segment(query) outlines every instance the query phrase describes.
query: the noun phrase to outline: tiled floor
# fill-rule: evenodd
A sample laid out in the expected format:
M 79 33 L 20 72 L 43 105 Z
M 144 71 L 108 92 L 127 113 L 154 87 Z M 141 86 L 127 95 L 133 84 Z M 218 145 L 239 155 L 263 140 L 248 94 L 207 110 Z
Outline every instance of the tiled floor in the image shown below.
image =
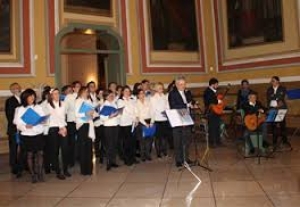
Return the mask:
M 186 206 L 205 207 L 300 207 L 300 142 L 297 137 L 293 141 L 294 151 L 277 153 L 273 159 L 262 159 L 260 166 L 255 159 L 244 159 L 238 154 L 234 145 L 230 144 L 222 148 L 211 150 L 209 163 L 214 172 L 208 172 L 199 167 L 193 167 L 192 170 L 201 178 L 202 182 L 197 188 L 197 181 L 188 170 L 178 170 L 170 160 L 159 160 L 155 159 L 151 162 L 141 164 L 131 167 L 122 166 L 107 173 L 104 166 L 96 165 L 94 174 L 90 176 L 80 176 L 78 167 L 71 170 L 73 176 L 69 179 L 62 181 L 57 180 L 54 175 L 46 175 L 46 183 L 30 184 L 30 178 L 28 174 L 17 180 L 9 174 L 7 163 L 7 156 L 0 156 L 0 206 L 22 206 L 29 207 L 33 206 L 42 207 L 47 206 L 70 207 L 74 206 L 95 207 L 172 207 L 182 207 Z

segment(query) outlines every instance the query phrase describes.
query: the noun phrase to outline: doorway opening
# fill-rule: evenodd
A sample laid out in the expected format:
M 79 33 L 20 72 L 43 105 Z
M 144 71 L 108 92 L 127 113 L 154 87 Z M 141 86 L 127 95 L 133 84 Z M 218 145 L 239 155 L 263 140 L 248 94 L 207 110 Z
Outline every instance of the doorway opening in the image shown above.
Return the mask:
M 92 81 L 96 82 L 99 87 L 106 88 L 109 82 L 116 82 L 122 85 L 126 84 L 126 74 L 124 64 L 124 51 L 122 38 L 108 26 L 83 24 L 72 23 L 61 30 L 57 35 L 55 41 L 55 72 L 56 84 L 59 88 L 63 85 L 68 84 L 76 80 L 86 83 Z

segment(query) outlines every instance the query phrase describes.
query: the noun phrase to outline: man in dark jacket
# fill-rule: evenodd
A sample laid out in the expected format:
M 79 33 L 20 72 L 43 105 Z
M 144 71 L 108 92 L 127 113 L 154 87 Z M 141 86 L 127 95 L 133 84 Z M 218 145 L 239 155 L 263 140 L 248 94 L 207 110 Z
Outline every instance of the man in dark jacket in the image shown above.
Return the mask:
M 16 137 L 17 129 L 15 124 L 13 124 L 15 110 L 20 104 L 20 100 L 19 95 L 21 91 L 21 87 L 18 83 L 14 83 L 10 85 L 10 90 L 12 94 L 12 96 L 7 99 L 5 103 L 5 112 L 7 120 L 7 133 L 9 140 L 9 163 L 11 168 L 11 172 L 14 174 L 18 174 L 17 157 L 17 147 Z
M 184 163 L 185 160 L 188 163 L 190 163 L 189 156 L 189 149 L 191 137 L 191 126 L 181 126 L 173 128 L 173 134 L 174 144 L 176 167 L 181 167 Z M 186 82 L 185 77 L 181 76 L 176 78 L 175 82 L 175 86 L 172 91 L 169 92 L 168 99 L 170 107 L 170 109 L 173 109 L 186 110 L 186 113 L 189 113 L 189 108 L 192 107 L 192 101 L 193 103 L 191 92 L 187 90 L 186 89 Z
M 286 88 L 280 84 L 280 80 L 278 76 L 273 76 L 271 79 L 271 85 L 267 90 L 267 94 L 266 92 L 267 98 L 267 103 L 269 108 L 272 109 L 287 109 L 287 105 L 285 100 L 286 94 Z M 282 139 L 282 143 L 284 147 L 290 148 L 291 146 L 287 138 L 286 122 L 285 118 L 280 124 L 279 122 Z M 278 134 L 276 129 L 277 127 L 277 123 L 273 123 L 272 126 L 273 140 L 273 144 L 275 148 L 277 144 Z

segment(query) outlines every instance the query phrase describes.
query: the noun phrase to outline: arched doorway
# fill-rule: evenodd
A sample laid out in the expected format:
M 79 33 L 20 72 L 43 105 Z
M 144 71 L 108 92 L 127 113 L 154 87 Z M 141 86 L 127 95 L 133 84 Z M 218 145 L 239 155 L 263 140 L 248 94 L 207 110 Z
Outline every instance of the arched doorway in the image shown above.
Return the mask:
M 78 79 L 85 83 L 93 80 L 98 83 L 98 85 L 107 86 L 108 83 L 113 81 L 122 85 L 126 84 L 126 76 L 124 60 L 124 48 L 123 41 L 119 34 L 117 33 L 108 26 L 76 23 L 70 23 L 57 34 L 55 40 L 55 75 L 56 85 L 60 87 L 73 81 Z

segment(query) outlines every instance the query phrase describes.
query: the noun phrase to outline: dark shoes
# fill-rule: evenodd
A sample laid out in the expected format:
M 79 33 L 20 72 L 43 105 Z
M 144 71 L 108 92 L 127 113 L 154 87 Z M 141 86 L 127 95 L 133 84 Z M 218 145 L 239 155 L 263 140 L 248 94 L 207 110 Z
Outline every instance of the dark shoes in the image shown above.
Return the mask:
M 71 177 L 71 175 L 68 171 L 64 171 L 64 176 L 67 177 Z
M 66 179 L 65 175 L 61 174 L 57 174 L 56 177 L 60 180 L 65 180 Z
M 184 165 L 180 162 L 176 162 L 176 167 L 178 167 L 178 168 L 183 166 Z
M 31 182 L 33 183 L 37 183 L 38 182 L 38 178 L 36 174 L 34 174 L 33 176 L 32 174 L 32 178 Z

